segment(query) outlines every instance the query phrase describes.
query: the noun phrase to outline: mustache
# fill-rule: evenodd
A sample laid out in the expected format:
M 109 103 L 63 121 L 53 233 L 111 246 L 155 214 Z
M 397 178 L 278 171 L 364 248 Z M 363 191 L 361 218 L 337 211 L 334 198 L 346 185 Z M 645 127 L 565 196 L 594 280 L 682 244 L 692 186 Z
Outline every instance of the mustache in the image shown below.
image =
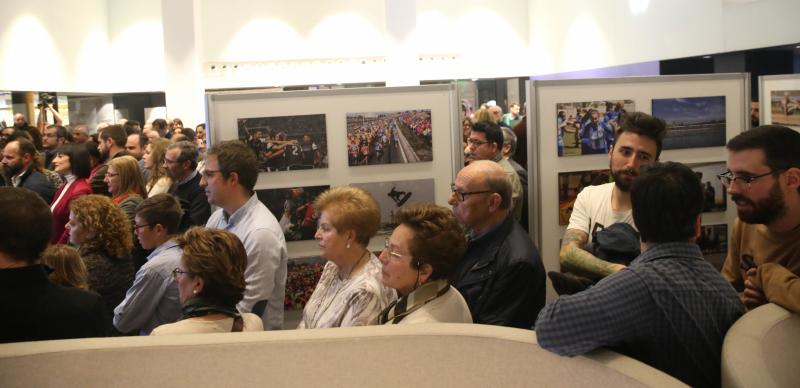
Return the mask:
M 748 204 L 752 206 L 756 205 L 753 201 L 748 198 L 747 198 L 740 194 L 733 194 L 735 195 L 731 195 L 731 200 L 735 202 L 743 202 Z

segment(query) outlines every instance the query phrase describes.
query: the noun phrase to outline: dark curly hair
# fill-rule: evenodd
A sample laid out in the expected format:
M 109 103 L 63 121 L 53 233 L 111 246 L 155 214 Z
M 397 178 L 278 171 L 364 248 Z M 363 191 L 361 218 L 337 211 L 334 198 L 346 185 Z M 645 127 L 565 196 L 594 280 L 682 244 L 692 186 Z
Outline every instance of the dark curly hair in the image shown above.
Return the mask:
M 429 280 L 449 279 L 453 270 L 461 260 L 466 250 L 466 239 L 461 227 L 450 209 L 429 203 L 412 205 L 402 208 L 395 214 L 397 222 L 414 230 L 414 236 L 410 243 L 410 252 L 414 259 L 410 265 L 419 266 L 423 264 L 429 264 L 433 270 Z

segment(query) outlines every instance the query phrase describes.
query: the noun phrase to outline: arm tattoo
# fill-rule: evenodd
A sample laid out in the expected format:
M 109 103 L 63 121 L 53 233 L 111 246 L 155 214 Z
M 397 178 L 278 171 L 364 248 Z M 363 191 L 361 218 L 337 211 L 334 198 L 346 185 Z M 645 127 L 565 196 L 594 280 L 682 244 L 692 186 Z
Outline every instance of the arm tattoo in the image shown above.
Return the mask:
M 615 272 L 610 267 L 612 263 L 599 259 L 584 249 L 588 241 L 588 234 L 582 231 L 573 229 L 568 229 L 565 233 L 562 242 L 560 254 L 560 261 L 562 269 L 583 276 L 598 280 Z

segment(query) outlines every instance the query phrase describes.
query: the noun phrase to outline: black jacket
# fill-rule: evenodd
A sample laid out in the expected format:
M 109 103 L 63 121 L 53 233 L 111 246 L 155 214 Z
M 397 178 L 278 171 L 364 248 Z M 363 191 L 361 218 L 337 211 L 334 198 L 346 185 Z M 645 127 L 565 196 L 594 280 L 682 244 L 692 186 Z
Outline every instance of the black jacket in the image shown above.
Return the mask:
M 42 265 L 33 265 L 26 267 L 0 270 L 0 335 L 0 343 L 41 340 L 98 337 L 110 335 L 111 324 L 105 304 L 98 295 L 80 289 L 59 286 L 49 281 L 46 267 Z
M 526 233 L 510 215 L 498 226 L 484 235 L 470 241 L 463 259 L 456 271 L 453 284 L 465 298 L 475 323 L 514 327 L 528 329 L 532 328 L 539 312 L 545 303 L 546 282 L 544 269 L 539 253 Z
M 205 191 L 199 184 L 201 179 L 201 173 L 196 173 L 194 177 L 188 181 L 180 185 L 176 181 L 169 190 L 170 194 L 175 195 L 178 199 L 184 212 L 180 227 L 180 231 L 184 231 L 193 226 L 205 226 L 211 214 L 211 211 Z

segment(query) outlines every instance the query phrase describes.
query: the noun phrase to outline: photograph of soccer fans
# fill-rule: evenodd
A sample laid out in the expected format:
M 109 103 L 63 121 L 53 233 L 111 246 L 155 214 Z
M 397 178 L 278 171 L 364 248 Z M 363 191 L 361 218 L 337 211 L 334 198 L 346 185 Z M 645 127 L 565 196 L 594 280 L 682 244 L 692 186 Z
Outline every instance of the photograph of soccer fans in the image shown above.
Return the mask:
M 594 170 L 559 173 L 558 181 L 559 199 L 559 225 L 568 225 L 577 196 L 580 191 L 587 186 L 599 185 L 607 183 L 611 181 L 610 171 L 607 169 L 603 170 Z
M 434 193 L 434 179 L 423 179 L 421 180 L 395 181 L 351 184 L 351 186 L 357 187 L 369 192 L 379 204 L 381 212 L 381 220 L 378 234 L 389 234 L 398 225 L 395 221 L 395 215 L 399 209 L 414 203 L 431 203 L 435 202 Z
M 256 190 L 258 199 L 273 213 L 278 220 L 287 241 L 313 240 L 317 227 L 318 215 L 314 214 L 313 201 L 320 194 L 331 187 L 326 185 L 324 186 L 317 186 L 271 189 Z
M 708 97 L 652 99 L 652 115 L 667 121 L 667 132 L 663 142 L 663 149 L 674 149 L 708 147 L 721 146 L 725 145 L 726 137 L 726 121 L 725 96 L 712 96 Z
M 772 124 L 776 124 L 796 126 L 800 126 L 800 90 L 791 90 L 789 91 L 772 91 L 770 100 L 771 110 Z
M 716 162 L 714 163 L 692 164 L 688 165 L 697 175 L 702 182 L 704 193 L 704 199 L 703 212 L 724 212 L 727 208 L 727 195 L 725 187 L 717 177 L 717 175 L 727 172 L 726 162 Z
M 324 114 L 247 118 L 237 120 L 239 139 L 247 144 L 256 153 L 259 165 L 259 170 L 265 172 L 302 170 L 328 167 L 326 122 Z
M 431 110 L 413 110 L 409 111 L 347 113 L 347 149 L 349 165 L 352 166 L 403 163 L 425 162 L 432 161 L 432 139 Z
M 603 154 L 608 153 L 613 143 L 616 130 L 619 126 L 619 117 L 626 112 L 631 112 L 635 110 L 634 100 L 607 100 L 602 101 L 558 103 L 556 107 L 557 113 L 557 132 L 558 156 L 575 156 L 591 154 Z

